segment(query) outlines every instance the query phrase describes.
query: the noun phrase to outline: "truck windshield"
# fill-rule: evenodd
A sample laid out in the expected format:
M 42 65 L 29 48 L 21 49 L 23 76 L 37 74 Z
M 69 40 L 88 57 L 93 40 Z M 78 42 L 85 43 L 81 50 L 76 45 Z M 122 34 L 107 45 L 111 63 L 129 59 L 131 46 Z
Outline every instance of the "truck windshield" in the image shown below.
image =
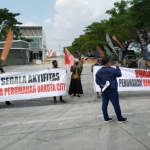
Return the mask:
M 128 59 L 136 59 L 136 56 L 127 56 Z

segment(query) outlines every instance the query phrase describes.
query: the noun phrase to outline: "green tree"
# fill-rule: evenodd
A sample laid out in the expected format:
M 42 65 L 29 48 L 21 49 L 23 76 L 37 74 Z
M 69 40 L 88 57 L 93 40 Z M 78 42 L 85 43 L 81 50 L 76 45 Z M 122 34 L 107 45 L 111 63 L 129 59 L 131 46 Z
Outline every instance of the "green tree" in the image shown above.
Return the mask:
M 109 35 L 115 35 L 124 46 L 126 50 L 128 49 L 129 45 L 133 42 L 136 37 L 137 39 L 137 34 L 135 29 L 133 28 L 131 28 L 131 22 L 132 22 L 131 18 L 129 14 L 129 2 L 124 0 L 121 0 L 121 2 L 118 2 L 114 3 L 114 8 L 110 9 L 105 12 L 111 16 L 108 21 L 107 24 L 107 30 L 106 30 Z M 115 42 L 114 41 L 115 46 L 117 46 L 119 45 Z
M 127 50 L 131 43 L 134 43 L 134 46 L 138 45 L 139 42 L 141 45 L 138 35 L 137 30 L 144 34 L 144 37 L 147 42 L 148 45 L 150 42 L 148 34 L 150 30 L 150 20 L 148 16 L 150 15 L 150 1 L 144 0 L 135 0 L 127 1 L 121 0 L 121 2 L 118 2 L 114 3 L 114 8 L 106 11 L 106 13 L 110 15 L 111 16 L 109 19 L 107 26 L 107 32 L 111 35 L 115 34 L 121 43 L 123 43 L 124 46 Z
M 148 45 L 150 42 L 150 38 L 149 34 L 150 32 L 150 1 L 148 0 L 132 0 L 128 1 L 124 0 L 119 1 L 121 2 L 115 2 L 114 4 L 114 8 L 110 9 L 105 12 L 111 16 L 108 20 L 104 20 L 100 22 L 94 22 L 90 25 L 86 27 L 85 26 L 84 34 L 75 39 L 70 47 L 72 51 L 79 50 L 77 51 L 82 51 L 86 49 L 90 49 L 96 47 L 94 46 L 98 45 L 102 48 L 104 45 L 108 45 L 105 38 L 107 33 L 111 36 L 115 35 L 120 42 L 122 43 L 126 50 L 128 49 L 130 45 L 134 43 L 134 46 L 138 45 L 140 42 L 137 31 L 139 31 L 143 33 L 144 37 Z M 117 42 L 113 41 L 114 45 L 119 46 Z
M 5 8 L 4 9 L 0 9 L 0 25 L 4 20 L 5 22 L 5 26 L 2 30 L 0 36 L 0 40 L 4 40 L 6 39 L 9 28 L 11 28 L 13 31 L 14 37 L 17 38 L 20 36 L 19 29 L 20 28 L 16 25 L 21 25 L 22 23 L 17 21 L 16 17 L 20 15 L 20 13 L 15 13 L 9 12 L 9 10 Z
M 130 2 L 131 6 L 129 10 L 130 17 L 132 20 L 132 21 L 130 25 L 131 28 L 135 28 L 136 32 L 137 30 L 144 35 L 143 36 L 144 39 L 147 43 L 147 45 L 150 44 L 150 35 L 149 37 L 150 29 L 150 17 L 149 19 L 150 13 L 150 1 L 146 0 L 133 0 L 131 1 Z M 141 43 L 138 38 L 137 42 L 141 44 Z M 143 48 L 142 51 L 143 53 Z M 137 32 L 136 33 L 137 35 Z M 142 46 L 141 47 L 142 49 Z
M 105 39 L 106 32 L 105 31 L 105 26 L 106 20 L 104 20 L 100 22 L 94 22 L 90 25 L 86 27 L 85 28 L 84 32 L 85 32 L 84 34 L 79 36 L 79 38 L 76 38 L 73 42 L 71 47 L 69 47 L 72 51 L 73 53 L 76 50 L 81 51 L 93 49 L 98 45 L 102 47 L 105 43 L 106 46 L 107 43 Z
M 22 23 L 17 21 L 16 17 L 20 15 L 20 13 L 15 13 L 9 12 L 9 10 L 5 8 L 4 9 L 0 9 L 0 23 L 1 25 L 4 20 L 5 22 L 5 26 L 2 30 L 0 34 L 0 39 L 1 41 L 5 41 L 5 40 L 7 36 L 8 30 L 11 28 L 13 32 L 14 38 L 14 40 L 20 40 L 18 39 L 28 42 L 32 42 L 33 40 L 29 38 L 22 37 L 20 32 L 18 24 L 19 25 L 23 24 Z

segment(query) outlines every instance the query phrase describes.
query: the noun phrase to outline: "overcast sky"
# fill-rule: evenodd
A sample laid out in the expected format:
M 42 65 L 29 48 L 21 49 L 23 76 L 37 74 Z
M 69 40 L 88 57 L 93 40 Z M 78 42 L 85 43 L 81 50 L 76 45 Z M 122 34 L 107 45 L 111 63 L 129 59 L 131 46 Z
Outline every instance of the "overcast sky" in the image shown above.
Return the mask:
M 70 46 L 73 40 L 83 33 L 84 28 L 94 22 L 99 22 L 100 20 L 107 19 L 110 17 L 104 13 L 108 10 L 114 7 L 113 3 L 121 0 L 65 0 L 0 0 L 0 4 L 1 8 L 6 8 L 15 13 L 20 13 L 20 16 L 16 18 L 25 25 L 38 25 L 43 26 L 46 36 L 47 48 L 50 49 L 54 49 L 55 51 L 59 51 L 59 46 L 60 44 L 60 49 L 62 52 L 62 47 L 66 46 Z

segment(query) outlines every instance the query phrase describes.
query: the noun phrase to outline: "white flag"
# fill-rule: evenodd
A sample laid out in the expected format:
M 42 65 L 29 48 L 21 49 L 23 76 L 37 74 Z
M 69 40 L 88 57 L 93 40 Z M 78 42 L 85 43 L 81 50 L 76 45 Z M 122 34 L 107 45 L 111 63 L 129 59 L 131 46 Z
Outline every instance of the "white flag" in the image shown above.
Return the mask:
M 2 24 L 0 26 L 0 32 L 2 30 L 5 24 L 5 21 L 2 21 Z
M 108 44 L 112 49 L 117 56 L 118 56 L 117 52 L 116 51 L 110 38 L 108 34 L 106 32 L 106 39 L 108 43 Z

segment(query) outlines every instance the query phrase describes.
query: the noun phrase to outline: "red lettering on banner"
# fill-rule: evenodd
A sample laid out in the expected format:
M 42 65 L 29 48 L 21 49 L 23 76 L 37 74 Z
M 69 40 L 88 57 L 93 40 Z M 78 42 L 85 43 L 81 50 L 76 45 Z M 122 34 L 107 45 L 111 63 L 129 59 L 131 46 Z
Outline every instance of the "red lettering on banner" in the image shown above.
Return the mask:
M 9 88 L 4 88 L 4 96 L 6 96 L 6 93 L 9 91 L 7 89 Z
M 53 85 L 52 88 L 53 86 L 53 91 L 56 91 L 56 88 L 54 83 Z
M 45 84 L 43 85 L 38 85 L 38 93 L 49 92 L 50 92 L 53 91 L 51 92 L 56 91 L 56 89 L 55 84 Z
M 8 95 L 8 96 L 13 95 L 28 94 L 36 93 L 36 86 L 25 86 L 21 87 L 22 86 L 18 87 L 12 87 L 4 88 L 4 93 L 2 90 L 2 94 L 4 95 L 1 95 L 1 90 L 0 92 L 0 96 L 5 96 Z
M 3 88 L 5 89 L 0 88 L 0 96 L 4 96 L 19 95 L 26 94 L 30 94 L 38 92 L 39 93 L 49 92 L 53 92 L 57 91 L 55 92 L 65 91 L 66 89 L 66 84 L 64 83 L 59 83 L 55 84 L 46 84 L 35 86 L 23 86 L 15 87 L 11 87 Z M 36 88 L 37 86 L 37 90 Z
M 56 84 L 50 84 L 38 85 L 37 90 L 38 88 L 38 93 L 49 92 L 62 91 L 66 90 L 66 84 L 64 83 L 58 83 Z
M 136 78 L 140 78 L 138 77 L 143 78 L 150 78 L 150 71 L 144 70 L 135 70 L 135 72 Z
M 146 87 L 150 86 L 150 79 L 143 79 L 143 83 L 144 87 Z
M 0 88 L 0 96 L 3 96 L 3 90 L 4 89 Z
M 57 83 L 57 91 L 65 91 L 66 87 L 66 84 L 64 83 Z
M 11 88 L 11 95 L 15 95 L 14 92 L 14 88 L 12 86 Z
M 139 77 L 139 70 L 135 70 L 136 79 L 137 78 Z

